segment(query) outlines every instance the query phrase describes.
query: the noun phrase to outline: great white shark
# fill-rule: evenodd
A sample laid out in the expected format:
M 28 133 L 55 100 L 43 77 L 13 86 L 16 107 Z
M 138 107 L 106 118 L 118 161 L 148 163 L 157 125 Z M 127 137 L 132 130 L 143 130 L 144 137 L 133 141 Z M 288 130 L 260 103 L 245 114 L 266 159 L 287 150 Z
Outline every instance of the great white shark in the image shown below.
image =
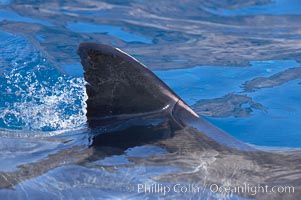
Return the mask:
M 70 164 L 84 165 L 90 162 L 113 155 L 122 155 L 131 147 L 155 146 L 164 149 L 167 153 L 140 158 L 134 157 L 130 160 L 137 166 L 166 166 L 178 168 L 182 170 L 151 177 L 157 183 L 186 183 L 204 186 L 213 185 L 223 187 L 242 187 L 246 184 L 253 187 L 258 186 L 267 187 L 270 191 L 258 191 L 254 193 L 254 190 L 236 191 L 230 191 L 226 197 L 230 198 L 234 195 L 254 199 L 300 199 L 301 193 L 301 150 L 266 150 L 243 143 L 207 121 L 197 114 L 174 92 L 150 70 L 134 58 L 121 50 L 108 45 L 92 43 L 83 43 L 78 46 L 78 51 L 84 71 L 84 77 L 86 81 L 87 102 L 87 122 L 90 135 L 88 146 L 84 147 L 76 145 L 69 147 L 51 155 L 47 158 L 21 166 L 18 170 L 10 172 L 0 172 L 0 188 L 12 188 L 23 181 L 43 174 L 57 167 Z M 290 191 L 271 192 L 271 187 L 291 187 Z M 182 198 L 180 193 L 175 196 L 164 196 L 165 199 Z M 199 194 L 195 199 L 206 199 L 208 198 Z
M 239 195 L 261 199 L 296 199 L 301 193 L 301 158 L 300 151 L 291 151 L 271 152 L 260 150 L 237 140 L 199 116 L 174 92 L 150 70 L 134 58 L 119 49 L 107 45 L 92 43 L 83 43 L 79 45 L 78 51 L 84 71 L 84 76 L 87 83 L 86 90 L 88 95 L 87 106 L 87 116 L 89 127 L 94 128 L 102 127 L 108 130 L 94 138 L 93 145 L 115 147 L 125 149 L 139 145 L 157 145 L 167 150 L 169 154 L 152 157 L 148 159 L 141 160 L 137 163 L 146 163 L 150 165 L 159 165 L 169 160 L 168 165 L 184 168 L 194 164 L 195 170 L 165 175 L 158 179 L 162 181 L 181 181 L 195 183 L 201 183 L 205 181 L 219 185 L 228 184 L 232 186 L 238 186 L 247 183 L 253 185 L 265 185 L 272 187 L 278 185 L 285 186 L 294 186 L 294 192 L 288 193 L 268 193 L 262 192 L 255 195 L 248 191 Z

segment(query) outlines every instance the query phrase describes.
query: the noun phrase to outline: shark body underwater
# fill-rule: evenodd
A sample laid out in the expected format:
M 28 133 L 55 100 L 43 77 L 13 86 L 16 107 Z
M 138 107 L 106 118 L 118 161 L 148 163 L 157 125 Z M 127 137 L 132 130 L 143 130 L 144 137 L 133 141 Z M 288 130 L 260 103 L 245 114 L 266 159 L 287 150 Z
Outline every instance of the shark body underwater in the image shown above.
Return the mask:
M 41 175 L 54 168 L 70 163 L 84 166 L 91 161 L 115 155 L 122 155 L 130 148 L 142 146 L 154 146 L 166 150 L 166 153 L 138 158 L 133 157 L 129 160 L 136 166 L 166 166 L 179 169 L 178 171 L 165 173 L 151 177 L 154 182 L 159 184 L 186 183 L 204 186 L 211 184 L 218 186 L 242 186 L 246 184 L 254 186 L 266 186 L 270 189 L 276 186 L 293 186 L 293 191 L 288 192 L 274 191 L 248 190 L 241 192 L 228 192 L 222 199 L 232 199 L 233 195 L 244 198 L 259 199 L 300 199 L 301 193 L 301 155 L 299 150 L 280 151 L 269 151 L 253 147 L 237 140 L 199 116 L 177 95 L 163 82 L 146 67 L 134 58 L 116 48 L 102 44 L 90 43 L 83 43 L 79 46 L 78 51 L 84 71 L 84 77 L 87 83 L 86 90 L 88 97 L 87 102 L 87 121 L 89 129 L 93 136 L 88 147 L 81 149 L 82 154 L 77 147 L 72 147 L 49 156 L 49 158 L 23 166 L 19 170 L 12 172 L 0 172 L 0 188 L 12 188 L 17 184 L 25 180 Z M 213 195 L 204 195 L 210 190 L 207 188 L 202 192 L 189 197 L 187 193 L 175 193 L 168 195 L 157 193 L 155 197 L 161 197 L 165 199 L 183 198 L 188 197 L 192 199 L 220 199 Z M 62 160 L 62 155 L 67 153 L 71 157 L 83 157 L 79 159 Z M 145 197 L 152 194 L 144 193 Z

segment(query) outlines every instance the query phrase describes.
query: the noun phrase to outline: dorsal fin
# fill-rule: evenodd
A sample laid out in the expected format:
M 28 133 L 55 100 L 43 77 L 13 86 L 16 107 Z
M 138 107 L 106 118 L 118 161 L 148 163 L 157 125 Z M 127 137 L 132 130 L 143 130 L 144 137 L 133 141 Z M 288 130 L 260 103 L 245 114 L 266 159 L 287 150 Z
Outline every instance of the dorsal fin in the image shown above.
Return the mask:
M 180 98 L 164 83 L 142 64 L 132 57 L 120 50 L 107 45 L 91 43 L 81 43 L 77 52 L 81 59 L 84 70 L 84 76 L 88 84 L 86 88 L 88 96 L 87 105 L 87 115 L 88 119 L 101 118 L 109 116 L 135 114 L 155 111 L 169 107 L 173 107 Z
M 88 123 L 90 127 L 97 127 L 100 122 L 105 122 L 116 119 L 115 115 L 122 119 L 129 117 L 140 117 L 144 114 L 151 115 L 155 113 L 162 113 L 161 110 L 169 111 L 171 117 L 177 124 L 190 126 L 202 132 L 208 136 L 222 144 L 233 146 L 240 149 L 249 149 L 249 147 L 217 128 L 200 117 L 175 94 L 172 90 L 147 68 L 135 59 L 122 51 L 113 47 L 101 44 L 89 43 L 81 43 L 78 49 L 78 53 L 81 58 L 81 62 L 85 71 L 84 76 L 88 84 L 86 88 L 88 96 L 87 105 L 87 113 Z

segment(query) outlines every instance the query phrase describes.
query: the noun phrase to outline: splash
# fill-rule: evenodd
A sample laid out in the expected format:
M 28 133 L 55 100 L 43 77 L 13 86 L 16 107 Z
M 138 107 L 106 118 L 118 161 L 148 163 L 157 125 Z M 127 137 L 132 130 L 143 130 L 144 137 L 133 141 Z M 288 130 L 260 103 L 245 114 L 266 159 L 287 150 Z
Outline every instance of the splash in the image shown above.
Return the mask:
M 59 74 L 56 69 L 50 69 L 42 65 L 38 65 L 32 70 L 13 70 L 8 74 L 6 74 L 3 81 L 5 86 L 4 105 L 0 110 L 0 123 L 2 127 L 9 128 L 27 130 L 35 130 L 50 131 L 75 128 L 83 126 L 86 124 L 86 114 L 85 103 L 86 99 L 85 86 L 84 87 L 85 82 L 83 78 L 74 78 Z

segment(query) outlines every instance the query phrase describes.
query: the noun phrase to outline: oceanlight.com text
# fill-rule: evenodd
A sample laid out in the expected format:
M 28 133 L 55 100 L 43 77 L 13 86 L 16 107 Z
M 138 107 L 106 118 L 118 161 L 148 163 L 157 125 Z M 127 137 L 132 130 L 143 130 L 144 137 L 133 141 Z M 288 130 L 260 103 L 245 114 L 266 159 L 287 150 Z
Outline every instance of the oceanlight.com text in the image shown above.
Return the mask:
M 169 193 L 202 193 L 205 191 L 209 191 L 213 193 L 228 194 L 246 194 L 255 195 L 259 193 L 294 193 L 295 191 L 294 186 L 286 186 L 278 185 L 272 186 L 257 184 L 259 185 L 252 185 L 247 183 L 237 186 L 226 185 L 210 184 L 205 185 L 187 184 L 181 184 L 179 183 L 171 185 L 169 183 L 168 185 L 156 183 L 154 184 L 142 184 L 137 184 L 137 185 L 135 190 L 139 193 L 149 193 L 161 195 L 166 195 Z

